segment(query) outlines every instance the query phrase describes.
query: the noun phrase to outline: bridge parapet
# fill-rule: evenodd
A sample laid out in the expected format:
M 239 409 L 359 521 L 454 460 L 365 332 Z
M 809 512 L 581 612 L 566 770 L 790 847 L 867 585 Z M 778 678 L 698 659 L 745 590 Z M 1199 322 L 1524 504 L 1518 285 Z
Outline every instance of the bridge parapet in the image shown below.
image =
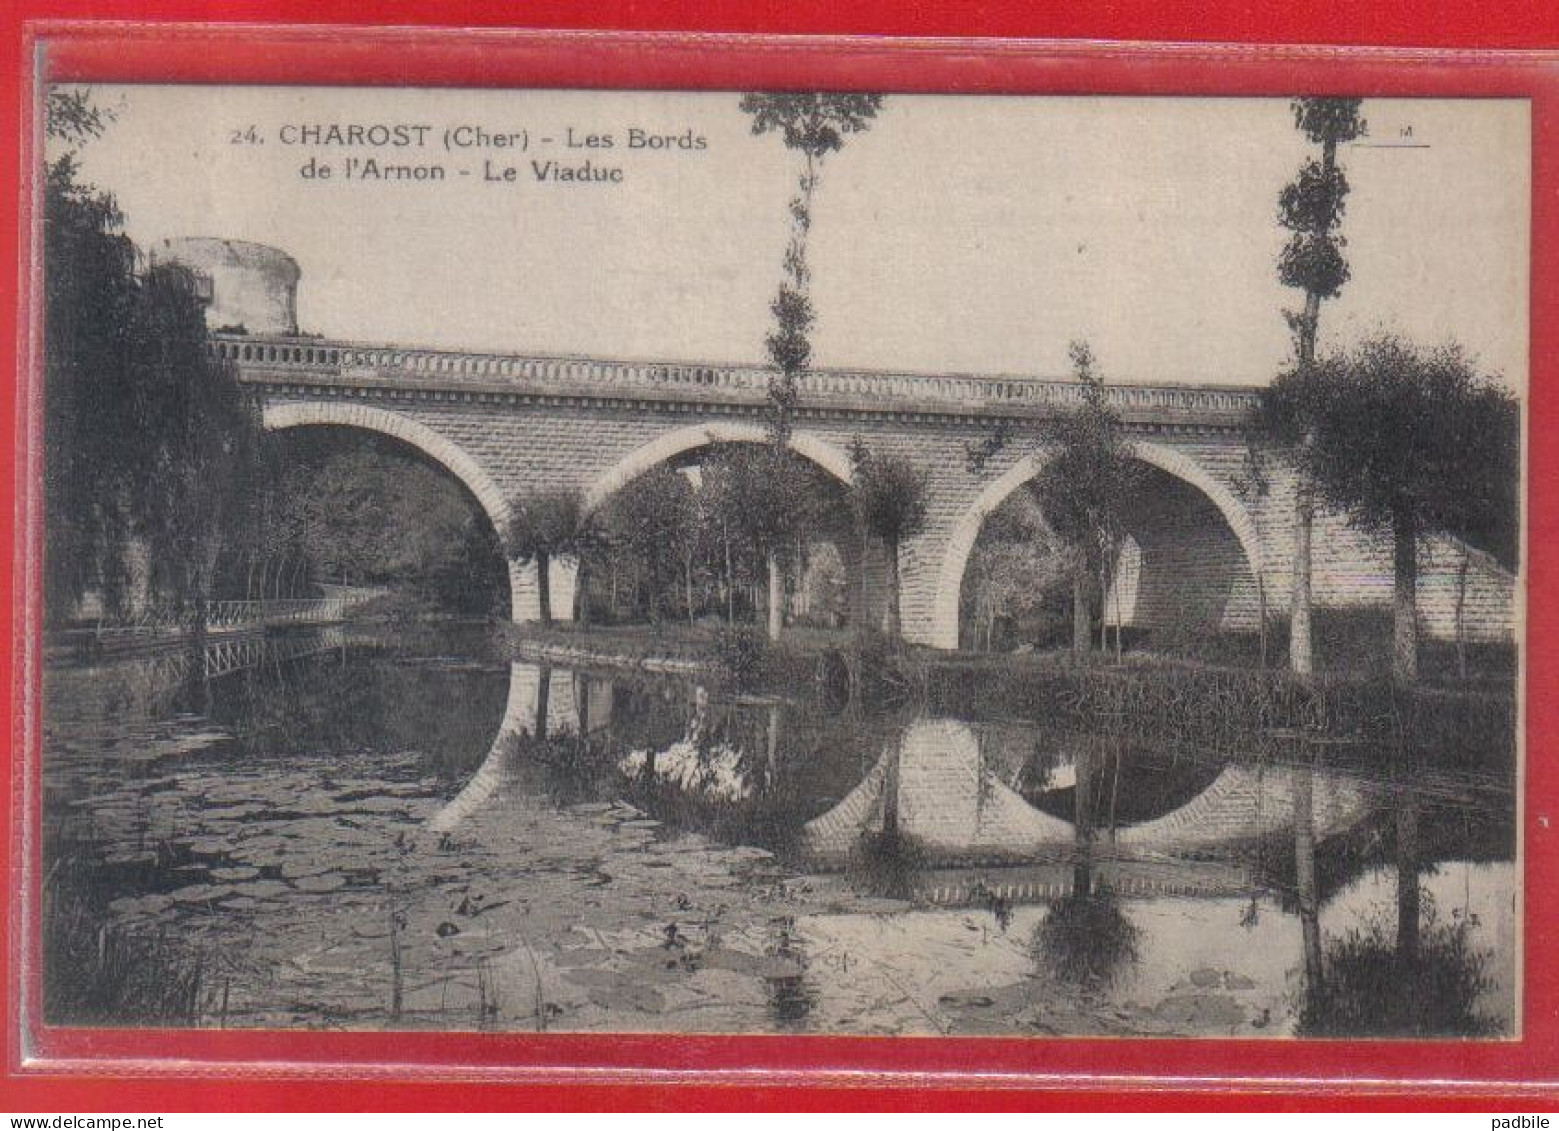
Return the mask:
M 763 366 L 614 360 L 600 358 L 449 351 L 325 340 L 217 334 L 214 348 L 219 356 L 236 364 L 245 380 L 258 383 L 299 383 L 479 392 L 636 396 L 757 403 L 765 399 L 773 371 Z M 1082 389 L 1077 383 L 1012 375 L 992 376 L 833 369 L 810 370 L 800 385 L 804 403 L 821 406 L 979 415 L 1042 415 L 1080 403 Z M 1259 391 L 1249 386 L 1109 385 L 1107 396 L 1124 417 L 1159 422 L 1167 420 L 1227 427 L 1240 426 L 1257 403 Z

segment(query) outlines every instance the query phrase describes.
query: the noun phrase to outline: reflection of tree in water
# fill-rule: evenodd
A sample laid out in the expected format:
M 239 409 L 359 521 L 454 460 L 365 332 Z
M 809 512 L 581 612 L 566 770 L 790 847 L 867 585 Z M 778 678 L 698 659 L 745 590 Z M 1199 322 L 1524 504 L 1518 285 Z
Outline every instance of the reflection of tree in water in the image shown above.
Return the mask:
M 787 916 L 772 920 L 773 938 L 767 947 L 763 975 L 770 1012 L 779 1028 L 795 1028 L 810 1012 L 815 1002 L 816 993 L 806 977 L 807 961 L 800 941 L 796 936 L 794 919 Z
M 236 731 L 248 759 L 339 752 L 419 752 L 428 771 L 445 778 L 460 778 L 482 761 L 500 727 L 507 681 L 501 672 L 487 668 L 453 667 L 399 660 L 383 652 L 354 648 L 279 664 L 265 664 L 211 683 L 210 717 Z
M 927 854 L 918 843 L 895 826 L 864 832 L 855 844 L 847 865 L 847 873 L 853 887 L 866 894 L 880 898 L 909 900 L 914 894 L 916 877 L 928 864 Z
M 592 697 L 605 694 L 615 710 L 619 697 L 609 685 L 594 686 L 589 675 L 558 672 L 545 663 L 538 668 L 535 713 L 530 725 L 507 739 L 515 746 L 512 761 L 531 792 L 560 807 L 613 800 L 621 793 L 615 762 L 611 756 L 610 727 L 592 730 L 589 724 Z M 552 719 L 552 684 L 556 679 L 572 680 L 576 718 L 572 721 Z
M 1394 821 L 1397 906 L 1394 935 L 1379 917 L 1330 941 L 1308 980 L 1299 1020 L 1300 1035 L 1351 1037 L 1475 1037 L 1497 1035 L 1503 1026 L 1478 1011 L 1479 997 L 1494 987 L 1487 972 L 1492 952 L 1473 948 L 1470 934 L 1478 925 L 1477 917 L 1455 910 L 1450 923 L 1441 923 L 1419 880 L 1424 871 L 1424 846 L 1419 827 L 1423 805 L 1415 790 L 1402 784 L 1396 791 Z
M 1139 929 L 1125 916 L 1119 899 L 1112 889 L 1101 886 L 1087 891 L 1077 891 L 1054 901 L 1036 929 L 1034 940 L 1035 955 L 1042 968 L 1057 980 L 1086 989 L 1109 987 L 1138 959 Z
M 1478 998 L 1494 985 L 1487 974 L 1490 952 L 1474 948 L 1470 939 L 1477 920 L 1459 915 L 1450 923 L 1440 923 L 1431 908 L 1419 920 L 1415 953 L 1408 953 L 1384 921 L 1376 920 L 1330 941 L 1324 952 L 1325 981 L 1310 986 L 1300 1011 L 1299 1035 L 1322 1037 L 1486 1037 L 1500 1034 L 1501 1023 L 1478 1012 Z
M 1100 988 L 1113 984 L 1138 958 L 1139 929 L 1126 918 L 1118 896 L 1106 883 L 1094 883 L 1092 848 L 1101 815 L 1109 838 L 1114 838 L 1120 765 L 1120 742 L 1102 735 L 1085 744 L 1077 758 L 1074 794 L 1074 879 L 1071 893 L 1052 902 L 1034 935 L 1034 948 L 1041 967 L 1059 981 L 1085 989 Z

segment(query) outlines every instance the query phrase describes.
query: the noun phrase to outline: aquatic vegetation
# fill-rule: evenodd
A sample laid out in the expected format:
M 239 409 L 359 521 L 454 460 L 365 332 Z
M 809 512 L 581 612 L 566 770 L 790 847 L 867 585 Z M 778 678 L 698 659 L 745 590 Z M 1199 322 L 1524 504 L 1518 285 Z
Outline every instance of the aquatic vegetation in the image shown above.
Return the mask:
M 1465 917 L 1449 923 L 1438 923 L 1429 911 L 1421 928 L 1416 956 L 1400 954 L 1393 929 L 1378 919 L 1332 940 L 1326 948 L 1323 984 L 1309 988 L 1299 1011 L 1298 1034 L 1316 1037 L 1487 1037 L 1501 1035 L 1502 1025 L 1479 1011 L 1479 998 L 1493 986 L 1488 971 L 1491 953 L 1473 947 L 1470 933 L 1477 923 Z
M 107 898 L 95 881 L 90 863 L 80 857 L 63 857 L 48 878 L 43 891 L 42 940 L 44 1017 L 54 1023 L 186 1026 L 198 1023 L 203 1011 L 205 962 L 202 954 L 190 951 L 165 932 L 136 931 L 104 915 L 100 905 Z

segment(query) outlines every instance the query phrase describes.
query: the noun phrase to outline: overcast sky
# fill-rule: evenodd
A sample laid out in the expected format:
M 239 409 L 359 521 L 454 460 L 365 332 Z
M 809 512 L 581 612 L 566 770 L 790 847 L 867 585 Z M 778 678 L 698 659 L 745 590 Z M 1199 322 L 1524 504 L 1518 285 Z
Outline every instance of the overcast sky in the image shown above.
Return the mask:
M 280 246 L 302 266 L 298 314 L 304 329 L 332 336 L 448 347 L 761 363 L 798 163 L 774 136 L 754 137 L 734 94 L 589 93 L 98 86 L 92 94 L 117 120 L 80 154 L 85 177 L 117 196 L 138 243 L 184 235 L 226 236 Z M 1292 352 L 1281 310 L 1303 298 L 1275 282 L 1276 196 L 1309 151 L 1283 100 L 890 96 L 876 124 L 826 161 L 812 236 L 817 364 L 1064 376 L 1070 339 L 1088 339 L 1110 380 L 1264 383 Z M 1530 159 L 1528 104 L 1519 101 L 1365 101 L 1371 144 L 1346 147 L 1340 155 L 1353 188 L 1344 225 L 1353 277 L 1341 298 L 1322 307 L 1322 348 L 1384 327 L 1430 344 L 1455 339 L 1513 384 L 1524 386 L 1527 368 Z M 284 145 L 296 126 L 312 123 L 430 125 L 426 150 Z M 344 181 L 339 165 L 348 156 L 445 166 L 444 183 Z M 619 185 L 538 183 L 530 161 L 586 159 L 623 170 Z M 442 149 L 442 131 L 461 125 L 528 134 L 529 149 Z M 701 151 L 627 151 L 629 128 L 706 139 Z M 563 150 L 566 130 L 613 135 L 612 150 Z M 337 165 L 335 180 L 302 180 L 298 169 L 312 156 Z M 483 182 L 483 159 L 517 168 L 514 182 Z

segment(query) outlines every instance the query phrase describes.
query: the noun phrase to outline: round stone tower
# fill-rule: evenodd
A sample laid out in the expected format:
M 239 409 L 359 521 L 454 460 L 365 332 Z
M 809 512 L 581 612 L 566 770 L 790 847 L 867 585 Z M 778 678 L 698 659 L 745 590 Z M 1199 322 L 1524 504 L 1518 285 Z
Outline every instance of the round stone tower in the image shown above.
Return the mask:
M 241 327 L 251 334 L 297 335 L 296 294 L 301 272 L 295 260 L 277 248 L 247 241 L 201 237 L 161 240 L 147 250 L 149 263 L 178 263 L 210 282 L 210 298 L 206 314 L 208 327 L 213 330 Z

